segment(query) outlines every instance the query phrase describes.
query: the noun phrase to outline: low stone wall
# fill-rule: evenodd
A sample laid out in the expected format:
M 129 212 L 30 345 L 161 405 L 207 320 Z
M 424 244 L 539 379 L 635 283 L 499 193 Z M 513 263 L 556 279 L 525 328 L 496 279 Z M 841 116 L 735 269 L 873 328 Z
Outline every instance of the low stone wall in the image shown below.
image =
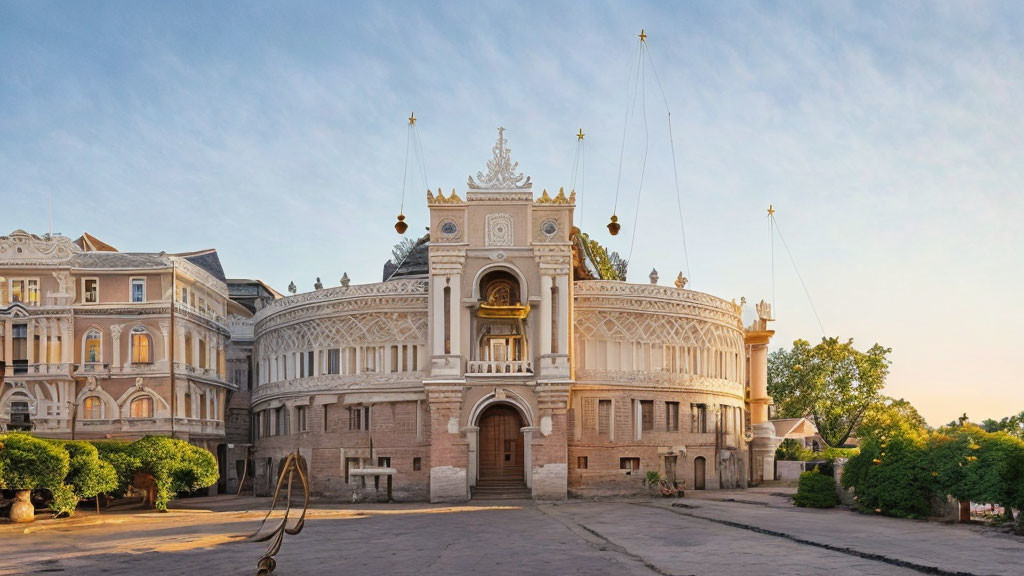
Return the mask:
M 776 480 L 790 482 L 798 481 L 800 475 L 805 469 L 805 462 L 801 461 L 780 461 L 776 461 Z

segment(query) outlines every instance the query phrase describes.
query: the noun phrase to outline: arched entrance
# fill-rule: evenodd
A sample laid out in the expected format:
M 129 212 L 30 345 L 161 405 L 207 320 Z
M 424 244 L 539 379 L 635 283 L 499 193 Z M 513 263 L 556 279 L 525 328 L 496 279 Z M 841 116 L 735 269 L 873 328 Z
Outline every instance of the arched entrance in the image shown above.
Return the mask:
M 705 490 L 706 474 L 706 460 L 703 456 L 699 456 L 694 459 L 694 490 Z
M 504 404 L 496 404 L 487 408 L 479 419 L 479 484 L 485 484 L 489 481 L 520 484 L 524 483 L 524 440 L 522 430 L 523 424 L 520 414 L 514 407 Z

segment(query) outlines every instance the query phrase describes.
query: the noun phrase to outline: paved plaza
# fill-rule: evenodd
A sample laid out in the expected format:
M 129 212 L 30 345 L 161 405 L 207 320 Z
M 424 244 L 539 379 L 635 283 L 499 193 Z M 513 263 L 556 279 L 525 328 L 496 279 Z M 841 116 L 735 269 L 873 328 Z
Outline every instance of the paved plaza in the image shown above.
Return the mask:
M 961 574 L 1019 575 L 1024 557 L 1024 540 L 983 527 L 947 525 L 862 515 L 846 510 L 808 510 L 792 507 L 785 498 L 766 491 L 715 492 L 679 500 L 572 501 L 556 504 L 512 501 L 477 502 L 456 506 L 399 504 L 322 506 L 311 509 L 305 529 L 298 536 L 287 536 L 278 559 L 278 574 L 552 574 L 713 575 L 777 573 L 846 575 Z M 83 510 L 71 520 L 41 520 L 29 525 L 0 524 L 0 574 L 252 574 L 265 545 L 243 541 L 243 535 L 255 529 L 269 500 L 226 496 L 178 501 L 178 508 L 166 514 L 130 510 L 110 511 L 99 516 Z

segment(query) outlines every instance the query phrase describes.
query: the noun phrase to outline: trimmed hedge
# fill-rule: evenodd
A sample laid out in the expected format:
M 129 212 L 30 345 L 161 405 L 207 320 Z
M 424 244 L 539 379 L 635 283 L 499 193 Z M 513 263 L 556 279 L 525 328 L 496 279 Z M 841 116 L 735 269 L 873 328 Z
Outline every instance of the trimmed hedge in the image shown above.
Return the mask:
M 0 436 L 0 488 L 15 490 L 29 490 L 42 489 L 55 490 L 60 488 L 69 470 L 69 456 L 66 450 L 52 442 L 20 432 L 14 432 Z
M 131 444 L 129 454 L 138 459 L 139 467 L 134 471 L 152 475 L 155 479 L 157 492 L 154 504 L 157 509 L 166 510 L 167 502 L 180 492 L 189 492 L 215 484 L 219 476 L 216 460 L 210 452 L 181 440 L 156 436 L 148 436 Z
M 814 470 L 801 473 L 796 494 L 794 500 L 797 506 L 817 508 L 832 508 L 838 505 L 839 501 L 833 477 L 821 473 L 816 466 Z

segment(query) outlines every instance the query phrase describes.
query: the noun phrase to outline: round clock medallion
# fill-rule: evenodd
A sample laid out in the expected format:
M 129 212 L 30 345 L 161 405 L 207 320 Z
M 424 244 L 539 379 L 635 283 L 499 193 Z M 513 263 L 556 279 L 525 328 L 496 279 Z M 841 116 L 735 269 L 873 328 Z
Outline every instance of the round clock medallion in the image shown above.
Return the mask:
M 542 223 L 541 227 L 541 231 L 548 237 L 554 236 L 558 231 L 558 227 L 557 223 L 553 220 L 547 220 Z

